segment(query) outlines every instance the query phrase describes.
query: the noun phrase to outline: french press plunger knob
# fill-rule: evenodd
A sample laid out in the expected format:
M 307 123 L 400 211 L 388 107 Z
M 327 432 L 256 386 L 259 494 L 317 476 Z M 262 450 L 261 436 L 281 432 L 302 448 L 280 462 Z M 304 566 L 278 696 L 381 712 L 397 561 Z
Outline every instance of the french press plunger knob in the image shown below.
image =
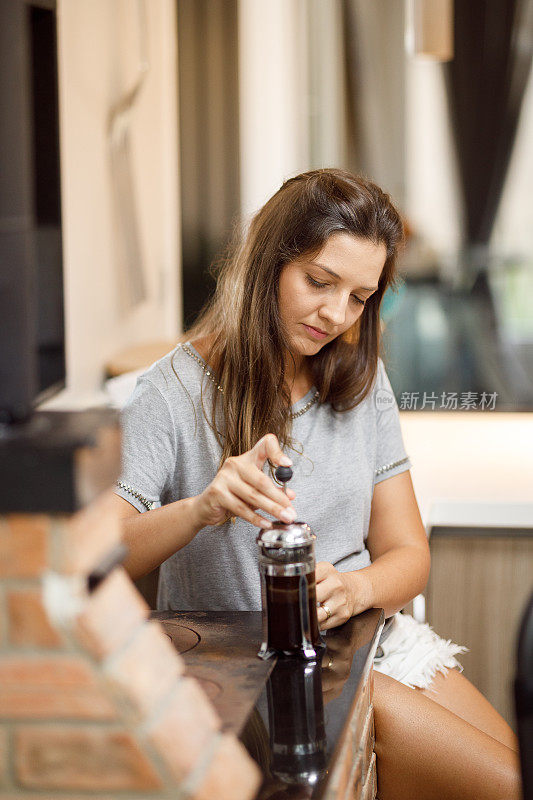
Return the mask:
M 288 466 L 278 466 L 275 471 L 275 476 L 278 482 L 283 483 L 283 489 L 286 494 L 287 492 L 286 483 L 292 479 L 293 475 L 293 470 Z

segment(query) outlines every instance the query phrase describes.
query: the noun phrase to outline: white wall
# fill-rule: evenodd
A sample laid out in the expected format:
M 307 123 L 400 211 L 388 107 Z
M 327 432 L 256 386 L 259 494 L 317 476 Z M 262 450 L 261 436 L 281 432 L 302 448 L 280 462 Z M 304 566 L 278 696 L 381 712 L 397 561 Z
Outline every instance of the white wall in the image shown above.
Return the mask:
M 147 288 L 146 299 L 135 308 L 125 309 L 117 270 L 117 239 L 113 220 L 109 144 L 106 137 L 109 109 L 133 84 L 137 75 L 139 30 L 137 0 L 58 0 L 59 91 L 65 299 L 66 319 L 67 397 L 75 406 L 100 388 L 105 361 L 126 346 L 155 339 L 172 338 L 180 331 L 179 272 L 178 141 L 177 106 L 176 22 L 174 0 L 147 0 L 146 5 L 146 29 L 149 70 L 131 117 L 132 163 L 136 205 Z
M 494 227 L 492 243 L 499 252 L 510 255 L 529 255 L 530 264 L 533 261 L 533 205 L 531 197 L 531 188 L 533 180 L 533 149 L 531 145 L 533 138 L 533 73 L 530 75 L 524 98 L 515 144 L 500 205 Z
M 418 502 L 425 524 L 461 525 L 533 527 L 533 496 L 531 490 L 531 477 L 533 473 L 533 413 L 457 412 L 430 412 L 400 412 L 401 423 L 405 446 L 413 464 L 412 475 Z
M 241 170 L 241 208 L 245 219 L 258 209 L 280 186 L 285 179 L 309 167 L 307 46 L 306 0 L 242 0 L 239 4 L 239 82 Z
M 447 103 L 441 64 L 422 58 L 409 58 L 406 62 L 406 206 L 404 210 L 416 233 L 420 234 L 434 250 L 445 256 L 455 252 L 460 243 L 461 231 L 462 202 L 458 188 L 455 156 L 450 128 L 447 119 Z
M 343 7 L 337 0 L 307 0 L 307 72 L 309 84 L 308 91 L 309 168 L 332 167 L 342 167 L 346 164 L 347 142 L 346 135 L 347 95 L 343 25 Z

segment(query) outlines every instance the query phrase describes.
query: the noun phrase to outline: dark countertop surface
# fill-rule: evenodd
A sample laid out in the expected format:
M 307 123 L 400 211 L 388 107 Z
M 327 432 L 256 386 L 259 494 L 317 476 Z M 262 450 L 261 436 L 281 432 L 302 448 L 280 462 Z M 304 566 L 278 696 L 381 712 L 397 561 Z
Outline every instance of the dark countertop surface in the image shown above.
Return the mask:
M 153 612 L 151 617 L 159 620 L 185 661 L 188 672 L 200 682 L 221 717 L 223 730 L 236 733 L 262 769 L 264 781 L 257 800 L 289 798 L 321 798 L 328 783 L 356 697 L 362 676 L 379 639 L 384 619 L 382 609 L 371 609 L 326 633 L 326 648 L 320 661 L 307 661 L 296 658 L 281 658 L 264 661 L 256 656 L 261 643 L 262 625 L 260 612 Z

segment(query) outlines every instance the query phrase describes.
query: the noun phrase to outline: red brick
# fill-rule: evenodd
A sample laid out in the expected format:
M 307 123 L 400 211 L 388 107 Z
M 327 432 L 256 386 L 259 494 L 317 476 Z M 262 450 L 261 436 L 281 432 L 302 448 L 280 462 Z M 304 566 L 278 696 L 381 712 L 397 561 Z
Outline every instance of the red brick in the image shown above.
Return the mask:
M 9 641 L 12 646 L 32 646 L 44 648 L 58 648 L 62 643 L 62 639 L 50 622 L 42 601 L 41 591 L 37 589 L 25 589 L 7 592 L 7 606 L 9 625 Z
M 5 786 L 7 774 L 8 744 L 7 743 L 7 730 L 0 730 L 0 788 Z
M 24 788 L 47 790 L 79 790 L 98 791 L 151 790 L 161 788 L 161 781 L 154 767 L 129 733 L 124 731 L 113 731 L 99 726 L 67 727 L 33 726 L 16 731 L 15 742 L 15 769 L 18 780 Z
M 111 720 L 117 716 L 113 705 L 105 695 L 97 689 L 82 689 L 57 691 L 52 693 L 47 688 L 13 688 L 7 689 L 3 687 L 0 690 L 0 719 L 50 719 Z
M 110 675 L 115 683 L 119 685 L 143 716 L 148 716 L 154 708 L 175 685 L 178 677 L 184 670 L 183 662 L 158 622 L 148 622 L 138 629 L 137 633 L 124 650 L 120 652 L 116 658 L 112 658 L 106 668 L 106 673 Z
M 121 524 L 113 494 L 109 492 L 102 495 L 93 503 L 70 517 L 63 516 L 57 517 L 53 528 L 54 540 L 52 569 L 64 574 L 75 575 L 86 575 L 100 563 L 119 542 L 121 538 Z
M 67 689 L 71 687 L 88 687 L 96 685 L 96 681 L 92 667 L 80 657 L 68 655 L 50 655 L 40 658 L 31 658 L 19 654 L 0 657 L 0 686 L 23 684 L 35 686 L 45 686 L 49 688 Z
M 117 568 L 98 587 L 90 596 L 82 612 L 75 621 L 73 632 L 83 646 L 87 648 L 95 658 L 100 660 L 109 655 L 125 644 L 138 626 L 142 625 L 149 613 L 149 608 L 122 568 Z
M 64 719 L 98 719 L 109 720 L 115 718 L 116 714 L 115 708 L 96 681 L 91 668 L 79 658 L 68 656 L 37 658 L 28 658 L 10 656 L 0 658 L 0 718 L 27 719 L 57 718 Z
M 4 647 L 7 641 L 7 619 L 3 619 L 7 616 L 1 613 L 0 614 L 0 648 Z M 0 581 L 0 609 L 6 608 L 6 602 L 4 590 L 1 580 Z
M 15 791 L 17 792 L 8 794 L 2 793 L 0 796 L 1 800 L 59 800 L 58 795 L 44 795 L 40 793 L 37 796 L 34 792 L 29 793 Z M 65 794 L 61 793 L 61 800 L 88 800 L 88 794 L 80 795 Z M 90 800 L 117 800 L 117 796 L 95 794 L 91 792 L 89 796 Z M 136 794 L 136 800 L 142 800 L 144 799 Z M 153 796 L 152 794 L 148 800 L 153 800 Z
M 49 518 L 43 515 L 19 514 L 13 514 L 0 519 L 0 578 L 30 578 L 40 576 L 47 566 L 48 550 L 48 536 L 50 525 Z
M 174 692 L 164 713 L 150 729 L 148 735 L 151 742 L 158 750 L 162 758 L 167 764 L 172 774 L 180 781 L 189 774 L 208 745 L 213 735 L 220 727 L 220 721 L 216 713 L 197 682 L 191 678 L 183 678 Z
M 257 765 L 248 754 L 242 744 L 231 735 L 223 735 L 219 742 L 206 774 L 193 795 L 193 800 L 245 800 L 252 800 L 255 796 L 261 782 L 261 773 Z

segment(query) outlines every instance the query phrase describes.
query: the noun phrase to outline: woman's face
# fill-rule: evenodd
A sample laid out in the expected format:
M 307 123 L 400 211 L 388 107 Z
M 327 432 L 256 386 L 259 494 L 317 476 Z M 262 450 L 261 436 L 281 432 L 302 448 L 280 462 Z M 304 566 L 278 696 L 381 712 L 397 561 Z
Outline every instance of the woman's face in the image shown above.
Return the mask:
M 386 258 L 386 247 L 382 242 L 378 245 L 367 239 L 360 238 L 344 232 L 331 234 L 320 252 L 314 258 L 305 255 L 283 267 L 279 282 L 279 306 L 281 317 L 289 335 L 291 352 L 295 357 L 316 355 L 323 346 L 348 330 L 363 313 L 365 303 L 378 287 L 378 283 Z

